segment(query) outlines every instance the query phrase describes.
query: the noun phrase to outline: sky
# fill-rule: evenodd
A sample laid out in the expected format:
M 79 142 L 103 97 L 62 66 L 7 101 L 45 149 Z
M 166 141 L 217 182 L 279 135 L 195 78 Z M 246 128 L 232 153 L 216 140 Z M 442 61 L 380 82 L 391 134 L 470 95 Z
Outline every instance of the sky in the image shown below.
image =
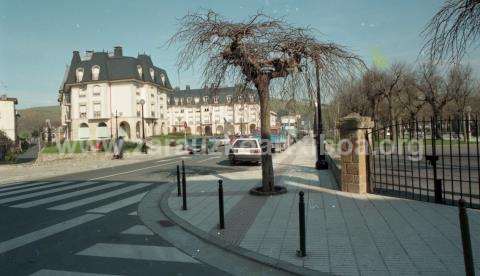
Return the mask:
M 239 0 L 232 1 L 208 0 L 171 0 L 127 1 L 122 0 L 72 1 L 48 0 L 42 1 L 0 0 L 0 93 L 19 98 L 19 108 L 58 104 L 57 97 L 66 66 L 71 61 L 72 51 L 77 50 L 83 53 L 87 50 L 113 50 L 113 46 L 122 45 L 124 55 L 135 56 L 139 53 L 148 53 L 156 66 L 166 69 L 173 86 L 185 87 L 188 83 L 192 88 L 202 86 L 201 70 L 179 71 L 176 66 L 178 46 L 168 47 L 165 42 L 175 33 L 178 23 L 178 19 L 190 11 L 195 11 L 211 9 L 233 20 L 244 20 L 259 10 L 274 17 L 281 17 L 290 23 L 299 26 L 309 26 L 315 29 L 315 35 L 319 40 L 339 43 L 359 55 L 370 65 L 374 61 L 381 64 L 403 61 L 411 63 L 418 61 L 418 55 L 423 43 L 420 33 L 428 21 L 444 2 L 439 0 Z M 476 65 L 475 59 L 469 59 Z

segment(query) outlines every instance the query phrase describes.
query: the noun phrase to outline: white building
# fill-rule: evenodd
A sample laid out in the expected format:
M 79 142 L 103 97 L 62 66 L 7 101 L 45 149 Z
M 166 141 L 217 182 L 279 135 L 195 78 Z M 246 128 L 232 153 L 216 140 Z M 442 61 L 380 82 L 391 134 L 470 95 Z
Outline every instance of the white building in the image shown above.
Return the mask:
M 167 102 L 167 92 L 172 91 L 166 71 L 154 66 L 150 57 L 144 54 L 139 54 L 137 58 L 124 56 L 121 47 L 115 47 L 113 54 L 105 52 L 87 52 L 87 56 L 82 59 L 78 51 L 73 51 L 73 56 L 60 90 L 60 101 L 62 112 L 62 124 L 64 131 L 64 138 L 74 140 L 92 140 L 107 139 L 121 135 L 127 139 L 138 140 L 142 137 L 142 102 L 146 137 L 167 132 L 167 120 L 166 116 Z
M 260 108 L 256 91 L 249 89 L 245 89 L 240 86 L 233 87 L 215 88 L 191 89 L 188 85 L 185 90 L 175 89 L 169 96 L 168 110 L 169 118 L 169 132 L 186 132 L 190 134 L 201 135 L 242 134 L 244 135 L 259 132 L 260 126 Z
M 9 139 L 15 142 L 17 141 L 17 115 L 16 106 L 18 102 L 16 98 L 10 98 L 3 94 L 0 98 L 0 131 L 3 131 Z

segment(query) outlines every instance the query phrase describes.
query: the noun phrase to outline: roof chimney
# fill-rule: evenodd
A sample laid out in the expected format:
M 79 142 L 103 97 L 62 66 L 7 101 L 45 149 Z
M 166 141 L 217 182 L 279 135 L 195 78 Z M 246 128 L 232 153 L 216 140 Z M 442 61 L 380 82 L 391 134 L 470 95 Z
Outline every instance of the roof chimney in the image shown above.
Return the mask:
M 123 55 L 122 51 L 122 47 L 120 46 L 115 46 L 114 49 L 114 57 L 122 57 Z
M 190 89 L 190 85 L 186 85 L 186 90 L 189 91 Z
M 73 65 L 77 64 L 81 62 L 81 60 L 80 56 L 79 51 L 73 51 L 73 55 L 72 57 L 71 64 Z

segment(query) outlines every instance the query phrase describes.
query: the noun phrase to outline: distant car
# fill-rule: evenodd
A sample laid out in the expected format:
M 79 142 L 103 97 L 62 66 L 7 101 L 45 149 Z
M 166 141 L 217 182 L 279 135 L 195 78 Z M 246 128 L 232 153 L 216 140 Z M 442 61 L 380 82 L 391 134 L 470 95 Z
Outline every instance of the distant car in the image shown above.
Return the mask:
M 260 163 L 262 154 L 261 148 L 258 139 L 252 138 L 238 138 L 233 142 L 232 146 L 229 151 L 229 159 L 231 164 L 234 165 L 239 162 L 245 161 L 250 162 Z
M 197 152 L 197 153 L 202 151 L 203 138 L 191 138 L 191 139 L 187 139 L 187 144 L 186 148 L 189 153 L 189 154 L 193 154 Z

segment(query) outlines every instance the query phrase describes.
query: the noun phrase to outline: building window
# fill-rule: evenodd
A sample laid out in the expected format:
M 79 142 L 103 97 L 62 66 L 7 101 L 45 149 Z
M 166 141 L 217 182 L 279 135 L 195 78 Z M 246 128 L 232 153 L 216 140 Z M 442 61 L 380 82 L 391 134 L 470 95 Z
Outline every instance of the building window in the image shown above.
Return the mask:
M 191 104 L 191 97 L 187 97 L 187 104 Z
M 84 69 L 82 68 L 77 68 L 76 71 L 76 80 L 77 82 L 81 82 L 83 78 L 84 73 Z
M 230 103 L 232 99 L 233 98 L 229 95 L 230 96 L 226 96 L 226 99 L 228 103 Z
M 97 80 L 99 79 L 100 67 L 98 65 L 94 65 L 93 67 L 92 65 L 92 80 L 96 81 Z
M 162 84 L 165 85 L 165 75 L 163 73 L 159 76 L 161 77 Z
M 86 104 L 82 104 L 81 106 L 80 104 L 79 111 L 79 116 L 81 119 L 85 119 L 87 116 L 87 108 Z
M 136 96 L 138 97 L 142 96 L 141 95 L 140 89 L 137 89 L 136 92 Z
M 214 103 L 216 103 L 217 105 L 219 97 L 218 96 L 214 96 L 213 101 L 214 99 Z
M 195 104 L 198 104 L 200 102 L 200 98 L 199 97 L 195 97 L 194 100 Z
M 141 79 L 143 80 L 143 71 L 141 66 L 139 65 L 137 65 L 137 71 L 140 78 Z
M 205 104 L 206 102 L 207 104 L 209 97 L 208 96 L 204 96 L 203 100 Z
M 101 116 L 101 104 L 97 102 L 93 104 L 93 109 L 94 115 L 93 113 L 94 118 L 100 118 Z
M 255 101 L 255 96 L 254 95 L 250 95 L 250 101 L 253 102 Z
M 93 96 L 100 96 L 101 92 L 101 87 L 99 85 L 95 85 L 93 88 Z
M 152 81 L 155 81 L 154 74 L 154 70 L 155 69 L 151 68 L 149 70 Z
M 240 102 L 244 99 L 243 98 L 240 94 L 238 97 L 238 101 Z
M 79 97 L 82 98 L 86 97 L 86 90 L 82 90 L 84 89 L 80 90 L 79 91 Z

